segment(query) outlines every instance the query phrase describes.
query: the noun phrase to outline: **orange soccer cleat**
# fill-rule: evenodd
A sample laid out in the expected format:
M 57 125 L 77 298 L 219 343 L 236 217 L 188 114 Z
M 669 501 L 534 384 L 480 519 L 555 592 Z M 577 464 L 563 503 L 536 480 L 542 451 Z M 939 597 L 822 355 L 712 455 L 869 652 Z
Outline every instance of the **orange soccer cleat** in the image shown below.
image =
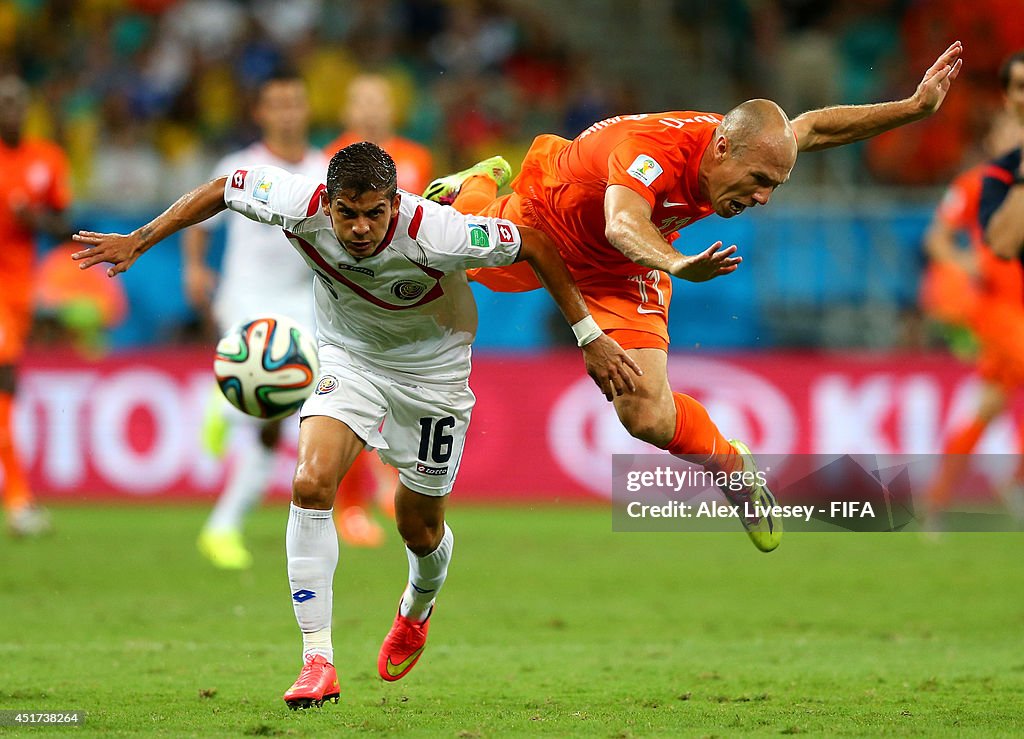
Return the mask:
M 378 670 L 380 677 L 386 681 L 392 682 L 401 679 L 415 666 L 423 652 L 429 628 L 429 620 L 433 610 L 433 606 L 423 622 L 417 623 L 399 613 L 383 642 L 378 659 Z
M 285 692 L 283 699 L 292 710 L 309 708 L 310 706 L 321 707 L 324 701 L 333 700 L 336 704 L 340 696 L 340 689 L 335 668 L 321 655 L 316 655 L 307 659 L 294 684 Z

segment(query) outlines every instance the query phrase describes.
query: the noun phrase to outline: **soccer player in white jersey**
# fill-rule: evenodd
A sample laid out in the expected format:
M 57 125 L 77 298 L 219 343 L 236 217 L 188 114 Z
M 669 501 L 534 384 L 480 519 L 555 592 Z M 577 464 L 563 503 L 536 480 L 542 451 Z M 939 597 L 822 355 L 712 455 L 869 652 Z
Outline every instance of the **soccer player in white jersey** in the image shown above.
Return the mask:
M 185 291 L 190 304 L 201 313 L 209 312 L 222 336 L 232 325 L 270 313 L 291 317 L 314 335 L 315 325 L 311 274 L 303 258 L 287 247 L 281 230 L 230 212 L 187 229 L 182 235 Z M 241 449 L 229 472 L 227 482 L 198 538 L 198 550 L 219 568 L 242 569 L 251 566 L 252 556 L 244 544 L 242 533 L 245 515 L 262 499 L 270 483 L 283 421 L 260 421 L 237 412 L 217 392 L 204 425 L 204 438 L 213 452 L 221 451 L 229 427 L 252 426 L 241 434 Z M 224 158 L 214 166 L 213 177 L 228 175 L 243 167 L 258 164 L 279 167 L 312 178 L 321 178 L 330 158 L 308 142 L 309 105 L 305 83 L 297 73 L 281 69 L 259 86 L 252 117 L 261 131 L 261 140 Z M 205 262 L 212 228 L 222 222 L 226 232 L 226 246 L 220 276 Z
M 303 668 L 283 698 L 291 708 L 309 707 L 340 696 L 331 640 L 332 582 L 338 559 L 338 543 L 331 512 L 338 483 L 364 445 L 374 446 L 401 473 L 395 494 L 397 528 L 407 547 L 409 574 L 396 616 L 378 655 L 378 673 L 389 682 L 405 677 L 422 655 L 435 599 L 445 580 L 454 541 L 443 515 L 458 469 L 475 396 L 469 388 L 470 348 L 476 329 L 476 309 L 464 272 L 467 268 L 506 265 L 523 260 L 531 264 L 576 334 L 589 373 L 609 399 L 633 390 L 638 367 L 620 347 L 598 329 L 552 242 L 540 232 L 501 219 L 467 216 L 397 189 L 394 161 L 378 146 L 364 141 L 340 150 L 330 161 L 326 184 L 272 167 L 246 167 L 192 190 L 154 220 L 127 235 L 80 232 L 73 238 L 86 246 L 73 255 L 82 268 L 109 262 L 108 276 L 128 270 L 143 253 L 170 234 L 230 208 L 254 220 L 280 227 L 314 272 L 321 372 L 316 391 L 302 407 L 298 454 L 286 538 L 288 572 L 294 609 L 303 639 Z

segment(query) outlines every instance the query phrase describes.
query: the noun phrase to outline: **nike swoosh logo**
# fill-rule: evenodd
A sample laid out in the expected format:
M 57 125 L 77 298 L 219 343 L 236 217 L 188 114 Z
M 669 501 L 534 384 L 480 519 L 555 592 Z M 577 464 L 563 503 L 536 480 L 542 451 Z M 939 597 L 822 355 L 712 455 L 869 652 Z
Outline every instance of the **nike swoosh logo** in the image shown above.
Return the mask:
M 677 202 L 669 201 L 667 198 L 663 203 L 663 207 L 669 208 L 676 207 L 683 207 L 689 205 L 685 202 Z
M 419 657 L 425 647 L 424 645 L 415 651 L 398 665 L 393 664 L 389 655 L 386 664 L 386 669 L 390 677 L 394 677 L 399 675 L 414 661 Z

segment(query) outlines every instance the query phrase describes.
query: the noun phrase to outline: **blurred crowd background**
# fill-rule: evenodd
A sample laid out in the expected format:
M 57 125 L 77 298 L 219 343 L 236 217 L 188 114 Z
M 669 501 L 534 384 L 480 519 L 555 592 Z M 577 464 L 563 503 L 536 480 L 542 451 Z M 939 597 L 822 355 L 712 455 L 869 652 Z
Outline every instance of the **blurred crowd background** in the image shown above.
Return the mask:
M 0 72 L 15 72 L 32 86 L 29 131 L 63 145 L 72 163 L 75 189 L 74 227 L 102 230 L 134 227 L 184 191 L 207 179 L 214 161 L 256 138 L 249 111 L 256 86 L 283 63 L 300 70 L 308 83 L 312 112 L 312 143 L 325 146 L 341 132 L 347 83 L 361 70 L 384 74 L 393 88 L 398 132 L 432 150 L 436 176 L 499 152 L 516 165 L 534 135 L 549 131 L 571 137 L 595 121 L 616 113 L 685 109 L 723 112 L 748 97 L 773 97 L 792 115 L 829 104 L 870 102 L 907 96 L 939 52 L 958 37 L 965 45 L 964 72 L 939 115 L 858 146 L 805 156 L 770 208 L 728 221 L 712 218 L 684 230 L 680 247 L 691 254 L 718 239 L 738 243 L 748 262 L 733 277 L 676 290 L 671 328 L 676 348 L 799 347 L 918 347 L 928 344 L 916 311 L 921 238 L 944 183 L 982 156 L 978 144 L 1001 104 L 997 71 L 1002 58 L 1024 46 L 1024 0 L 639 0 L 287 0 L 9 0 L 0 4 Z M 112 334 L 116 348 L 209 338 L 182 298 L 178 249 L 164 246 L 160 257 L 148 257 L 124 280 L 129 316 Z M 481 348 L 532 349 L 561 341 L 546 295 L 497 296 L 481 293 Z

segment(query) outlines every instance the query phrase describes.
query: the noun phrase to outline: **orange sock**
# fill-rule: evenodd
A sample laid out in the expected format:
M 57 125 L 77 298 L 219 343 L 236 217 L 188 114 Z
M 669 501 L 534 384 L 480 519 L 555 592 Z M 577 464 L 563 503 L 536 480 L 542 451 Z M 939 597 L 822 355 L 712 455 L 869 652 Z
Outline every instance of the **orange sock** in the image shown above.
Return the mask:
M 10 394 L 0 392 L 0 465 L 4 473 L 3 503 L 5 507 L 10 510 L 24 506 L 31 501 L 30 489 L 15 447 L 11 420 L 13 403 L 13 398 Z
M 963 473 L 967 465 L 967 456 L 972 452 L 986 429 L 988 422 L 980 419 L 976 419 L 966 426 L 953 433 L 947 441 L 943 451 L 943 458 L 935 480 L 929 490 L 928 497 L 930 507 L 934 510 L 942 509 L 947 505 L 953 488 Z
M 452 205 L 456 210 L 466 215 L 475 215 L 483 211 L 485 207 L 497 197 L 497 185 L 493 180 L 485 175 L 474 175 L 463 183 Z
M 666 450 L 677 456 L 683 457 L 713 469 L 731 472 L 742 468 L 742 461 L 735 449 L 721 433 L 703 406 L 693 398 L 682 393 L 672 393 L 677 412 L 675 433 Z

